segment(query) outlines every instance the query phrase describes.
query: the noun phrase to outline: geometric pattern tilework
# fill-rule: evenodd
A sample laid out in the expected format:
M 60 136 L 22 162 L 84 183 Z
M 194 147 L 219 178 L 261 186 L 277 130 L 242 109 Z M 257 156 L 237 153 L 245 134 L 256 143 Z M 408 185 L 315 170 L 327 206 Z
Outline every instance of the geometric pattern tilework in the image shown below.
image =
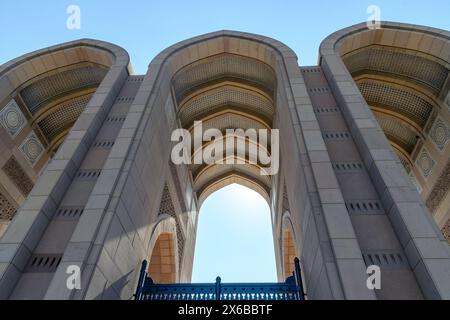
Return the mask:
M 15 100 L 11 100 L 0 112 L 0 123 L 12 138 L 16 137 L 19 133 L 25 126 L 27 122 L 25 117 L 21 111 Z
M 450 137 L 450 129 L 449 127 L 441 117 L 437 117 L 432 127 L 430 132 L 430 136 L 432 140 L 440 151 L 443 151 Z
M 167 214 L 174 218 L 176 222 L 177 241 L 178 249 L 179 262 L 181 263 L 184 249 L 184 243 L 185 241 L 178 218 L 176 214 L 167 184 L 166 184 L 163 190 L 159 211 L 159 215 L 163 214 Z
M 398 144 L 401 147 L 407 152 L 411 154 L 417 141 L 415 132 L 408 126 L 394 117 L 377 112 L 374 112 L 377 121 L 387 138 L 391 141 Z
M 231 112 L 227 112 L 217 115 L 217 114 L 210 118 L 202 121 L 202 129 L 203 133 L 209 129 L 218 129 L 224 134 L 226 133 L 226 129 L 232 129 L 239 128 L 244 130 L 251 129 L 259 130 L 260 129 L 268 129 L 264 124 L 244 115 L 238 114 Z M 268 145 L 270 147 L 270 132 L 267 139 Z M 192 125 L 191 130 L 191 134 L 194 127 Z M 192 145 L 194 142 L 192 140 Z
M 92 94 L 88 94 L 80 97 L 75 98 L 65 102 L 58 106 L 56 111 L 54 111 L 48 116 L 41 120 L 38 124 L 41 129 L 46 137 L 48 141 L 52 141 L 56 136 L 69 126 L 76 121 L 85 108 L 92 96 Z
M 197 119 L 203 114 L 206 114 L 219 107 L 232 106 L 238 106 L 242 109 L 263 115 L 267 119 L 271 119 L 273 116 L 274 110 L 272 102 L 263 96 L 258 95 L 248 90 L 240 89 L 229 86 L 225 86 L 215 90 L 211 90 L 207 93 L 196 97 L 184 104 L 180 112 L 180 116 L 183 127 Z
M 13 155 L 4 165 L 3 170 L 7 176 L 11 179 L 23 195 L 27 196 L 30 192 L 33 187 L 33 182 L 26 173 L 25 173 L 20 165 L 14 157 Z
M 362 80 L 357 83 L 358 87 L 366 101 L 370 104 L 371 103 L 381 105 L 385 108 L 403 115 L 417 123 L 420 127 L 424 127 L 425 123 L 426 123 L 433 108 L 433 105 L 421 97 L 408 91 L 402 90 L 384 83 L 373 82 L 373 81 Z
M 416 161 L 416 163 L 422 174 L 425 178 L 429 177 L 435 164 L 435 161 L 434 161 L 425 147 L 423 147 Z
M 16 208 L 10 203 L 4 195 L 0 193 L 0 220 L 12 220 L 16 212 Z
M 450 190 L 450 160 L 444 168 L 442 173 L 437 181 L 434 185 L 433 188 L 426 201 L 426 205 L 430 212 L 434 213 L 442 201 Z
M 42 144 L 34 132 L 35 131 L 31 131 L 29 135 L 28 135 L 20 146 L 19 148 L 20 150 L 28 161 L 29 161 L 32 166 L 34 166 L 44 152 L 44 148 Z
M 450 243 L 450 218 L 446 223 L 442 229 L 442 233 L 448 242 Z
M 413 79 L 422 84 L 424 83 L 431 88 L 434 93 L 437 93 L 442 87 L 449 71 L 441 64 L 419 56 L 397 52 L 385 47 L 371 47 L 373 48 L 363 50 L 357 53 L 344 58 L 344 62 L 351 73 L 369 70 L 379 72 L 387 72 Z
M 87 88 L 97 86 L 103 79 L 106 74 L 107 70 L 97 67 L 87 66 L 72 70 L 68 70 L 57 73 L 37 81 L 23 89 L 20 93 L 31 113 L 34 114 L 39 111 L 40 107 L 52 98 L 68 93 L 81 88 Z
M 220 54 L 208 58 L 202 59 L 183 68 L 173 77 L 173 85 L 177 101 L 178 103 L 197 86 L 201 84 L 226 78 L 237 78 L 257 85 L 263 88 L 272 96 L 276 81 L 276 77 L 272 68 L 266 64 L 255 59 L 232 54 Z

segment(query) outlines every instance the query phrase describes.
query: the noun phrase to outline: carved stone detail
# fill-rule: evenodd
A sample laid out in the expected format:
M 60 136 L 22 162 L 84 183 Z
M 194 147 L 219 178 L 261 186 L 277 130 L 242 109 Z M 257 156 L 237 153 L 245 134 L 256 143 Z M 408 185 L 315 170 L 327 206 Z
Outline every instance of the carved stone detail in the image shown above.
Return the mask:
M 43 153 L 44 152 L 44 148 L 42 144 L 33 130 L 25 139 L 19 148 L 25 157 L 30 163 L 33 167 L 35 165 Z
M 418 94 L 406 89 L 401 89 L 390 84 L 372 80 L 362 80 L 357 82 L 359 88 L 366 101 L 370 104 L 382 106 L 386 109 L 400 114 L 410 119 L 423 128 L 425 125 L 433 109 L 433 105 Z
M 422 174 L 425 178 L 429 177 L 431 175 L 435 162 L 432 158 L 428 151 L 425 147 L 423 147 L 417 158 L 416 163 Z
M 442 229 L 442 233 L 448 242 L 450 243 L 450 218 L 446 223 Z
M 440 151 L 444 150 L 447 144 L 450 137 L 450 129 L 449 127 L 441 117 L 437 117 L 434 123 L 430 132 L 430 136 L 432 140 Z
M 17 210 L 16 209 L 14 205 L 13 206 L 4 195 L 0 193 L 0 219 L 3 220 L 12 220 Z
M 15 158 L 12 156 L 5 164 L 3 167 L 3 170 L 7 176 L 11 179 L 23 195 L 27 196 L 30 192 L 33 187 L 33 182 L 25 172 Z
M 432 191 L 429 195 L 426 201 L 426 204 L 428 208 L 433 214 L 438 207 L 441 202 L 445 197 L 450 188 L 450 160 L 445 167 L 442 174 L 437 181 L 434 186 Z
M 26 126 L 27 122 L 25 117 L 21 111 L 15 100 L 11 100 L 0 112 L 0 123 L 12 138 L 15 138 L 25 126 Z

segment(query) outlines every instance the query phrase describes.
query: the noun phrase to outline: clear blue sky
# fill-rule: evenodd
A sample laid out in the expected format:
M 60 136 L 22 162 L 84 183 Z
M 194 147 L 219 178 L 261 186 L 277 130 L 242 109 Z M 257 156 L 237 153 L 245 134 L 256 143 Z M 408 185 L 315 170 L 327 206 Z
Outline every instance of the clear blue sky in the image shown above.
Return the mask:
M 450 1 L 446 0 L 361 0 L 327 1 L 323 0 L 271 1 L 228 0 L 224 1 L 203 1 L 185 0 L 181 1 L 89 0 L 43 0 L 35 1 L 13 0 L 0 0 L 0 64 L 28 52 L 63 42 L 86 37 L 112 42 L 125 48 L 130 54 L 136 74 L 144 74 L 151 59 L 166 47 L 190 37 L 218 30 L 229 29 L 261 34 L 278 39 L 292 48 L 298 54 L 300 65 L 311 65 L 316 63 L 319 44 L 329 34 L 341 28 L 365 21 L 369 15 L 365 12 L 369 5 L 374 4 L 380 6 L 382 20 L 387 20 L 426 25 L 450 30 Z M 206 200 L 200 215 L 193 279 L 197 282 L 212 282 L 219 273 L 225 281 L 276 281 L 274 255 L 269 210 L 263 199 L 249 190 L 235 185 L 219 191 Z M 74 4 L 81 8 L 81 30 L 66 29 L 67 7 Z
M 233 184 L 219 190 L 206 199 L 200 211 L 192 280 L 194 282 L 214 282 L 216 277 L 220 275 L 223 282 L 277 282 L 274 248 L 271 227 L 270 209 L 267 203 L 261 195 L 246 187 L 237 184 Z
M 329 34 L 341 28 L 367 20 L 366 8 L 371 4 L 377 4 L 381 9 L 381 19 L 421 24 L 450 30 L 450 0 L 357 0 L 329 1 L 321 0 L 273 0 L 269 1 L 237 0 L 218 1 L 210 0 L 199 1 L 193 0 L 169 1 L 139 0 L 41 0 L 37 1 L 23 0 L 0 0 L 0 64 L 27 52 L 59 43 L 85 37 L 93 38 L 113 42 L 125 48 L 130 54 L 136 73 L 144 74 L 149 63 L 154 56 L 168 46 L 190 37 L 217 30 L 228 29 L 258 33 L 278 39 L 288 45 L 297 53 L 301 65 L 316 64 L 319 44 Z M 81 9 L 81 30 L 67 30 L 66 25 L 67 16 L 66 9 L 71 4 L 79 5 Z

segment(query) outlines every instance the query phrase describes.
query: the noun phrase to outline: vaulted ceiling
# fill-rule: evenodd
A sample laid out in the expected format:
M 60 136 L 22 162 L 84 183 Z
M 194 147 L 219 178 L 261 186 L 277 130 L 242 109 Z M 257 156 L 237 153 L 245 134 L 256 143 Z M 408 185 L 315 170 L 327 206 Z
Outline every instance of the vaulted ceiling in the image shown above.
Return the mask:
M 397 47 L 372 44 L 347 52 L 343 56 L 343 60 L 378 121 L 386 136 L 408 171 L 413 164 L 412 156 L 415 148 L 425 137 L 426 126 L 429 120 L 439 109 L 438 99 L 442 92 L 447 90 L 449 70 L 446 66 L 446 62 L 424 52 Z
M 276 76 L 272 68 L 263 62 L 250 58 L 232 54 L 220 54 L 202 59 L 184 67 L 175 74 L 172 80 L 173 91 L 177 106 L 178 114 L 182 127 L 192 132 L 195 130 L 194 121 L 202 121 L 202 132 L 211 128 L 218 129 L 225 135 L 227 129 L 267 129 L 269 133 L 268 140 L 270 146 L 270 135 L 274 114 L 274 94 L 276 86 Z M 238 145 L 238 135 L 232 135 L 236 139 L 233 145 L 228 146 L 229 150 L 239 150 L 227 159 L 234 164 L 192 164 L 190 168 L 193 176 L 195 189 L 200 203 L 210 194 L 228 184 L 236 182 L 249 187 L 261 194 L 265 199 L 269 199 L 271 181 L 269 177 L 260 175 L 261 164 L 248 161 L 253 158 L 248 137 L 243 139 L 244 144 Z M 225 146 L 224 155 L 228 149 L 223 139 L 202 143 L 201 147 L 196 149 L 192 146 L 193 156 L 213 144 L 221 144 Z M 243 152 L 244 157 L 238 157 L 239 151 Z
M 62 142 L 72 126 L 84 109 L 108 71 L 106 67 L 97 64 L 84 62 L 55 69 L 42 74 L 35 78 L 23 84 L 19 91 L 20 100 L 29 118 L 30 124 L 36 125 L 40 131 L 41 139 L 49 152 L 55 152 L 58 147 Z

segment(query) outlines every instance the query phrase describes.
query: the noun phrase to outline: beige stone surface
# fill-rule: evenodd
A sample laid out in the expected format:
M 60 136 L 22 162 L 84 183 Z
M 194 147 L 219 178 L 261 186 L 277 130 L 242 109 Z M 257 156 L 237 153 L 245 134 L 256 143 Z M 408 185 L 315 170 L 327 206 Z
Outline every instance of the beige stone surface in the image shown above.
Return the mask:
M 450 250 L 391 146 L 399 146 L 399 136 L 384 134 L 373 114 L 374 108 L 397 116 L 395 121 L 415 123 L 411 111 L 369 100 L 369 93 L 361 89 L 361 81 L 370 79 L 385 86 L 385 90 L 401 89 L 408 85 L 408 94 L 421 98 L 439 112 L 430 113 L 422 125 L 412 123 L 420 139 L 411 152 L 402 152 L 423 188 L 422 199 L 433 195 L 435 215 L 443 229 L 450 215 L 441 177 L 445 175 L 449 144 L 439 141 L 446 132 L 436 121 L 448 124 L 450 111 L 440 99 L 449 90 L 448 69 L 436 57 L 449 60 L 449 34 L 418 26 L 384 23 L 381 30 L 370 31 L 362 24 L 336 32 L 321 43 L 319 66 L 299 67 L 295 53 L 281 42 L 263 36 L 231 31 L 219 31 L 183 41 L 162 51 L 150 64 L 146 76 L 132 76 L 127 52 L 113 45 L 93 40 L 81 40 L 34 52 L 0 67 L 0 109 L 19 94 L 25 96 L 19 102 L 22 112 L 32 107 L 21 88 L 31 85 L 35 76 L 50 77 L 71 65 L 95 64 L 106 70 L 94 94 L 69 130 L 63 134 L 58 150 L 51 149 L 42 128 L 33 128 L 46 149 L 46 155 L 36 166 L 24 169 L 37 183 L 26 199 L 11 191 L 5 197 L 23 205 L 0 239 L 0 298 L 75 299 L 131 299 L 135 288 L 142 259 L 149 260 L 148 274 L 158 283 L 190 282 L 192 271 L 199 210 L 205 197 L 229 183 L 240 183 L 262 194 L 270 205 L 278 276 L 281 282 L 293 272 L 293 257 L 300 257 L 303 276 L 309 299 L 446 299 L 450 290 Z M 266 128 L 280 130 L 280 170 L 272 177 L 258 177 L 260 164 L 223 167 L 219 165 L 174 165 L 170 160 L 172 131 L 193 120 L 185 115 L 214 124 L 235 127 L 263 123 Z M 353 80 L 352 57 L 360 53 L 376 55 L 380 47 L 408 60 L 413 51 L 415 59 L 405 75 L 396 70 L 381 70 L 384 76 L 367 74 Z M 31 130 L 27 128 L 14 139 L 0 131 L 0 163 L 4 163 Z M 386 274 L 381 292 L 366 288 L 366 267 L 377 262 Z M 229 87 L 237 88 L 232 94 L 248 94 L 253 103 L 240 108 L 234 99 L 228 99 L 227 113 L 214 103 L 215 95 L 227 94 Z M 82 290 L 71 291 L 65 287 L 66 268 L 72 264 L 79 266 L 82 272 Z M 420 62 L 426 67 L 447 72 L 437 86 L 420 71 Z M 431 172 L 424 175 L 424 165 L 415 159 L 422 148 L 433 161 Z M 33 263 L 40 257 L 59 259 L 56 267 L 45 264 L 38 271 Z M 7 177 L 0 174 L 0 185 L 8 186 Z M 271 113 L 260 103 L 262 96 L 270 106 Z M 194 108 L 188 113 L 178 112 L 185 107 Z M 28 293 L 30 288 L 37 288 L 32 298 Z M 42 269 L 48 276 L 38 277 Z M 196 106 L 195 99 L 204 101 Z

